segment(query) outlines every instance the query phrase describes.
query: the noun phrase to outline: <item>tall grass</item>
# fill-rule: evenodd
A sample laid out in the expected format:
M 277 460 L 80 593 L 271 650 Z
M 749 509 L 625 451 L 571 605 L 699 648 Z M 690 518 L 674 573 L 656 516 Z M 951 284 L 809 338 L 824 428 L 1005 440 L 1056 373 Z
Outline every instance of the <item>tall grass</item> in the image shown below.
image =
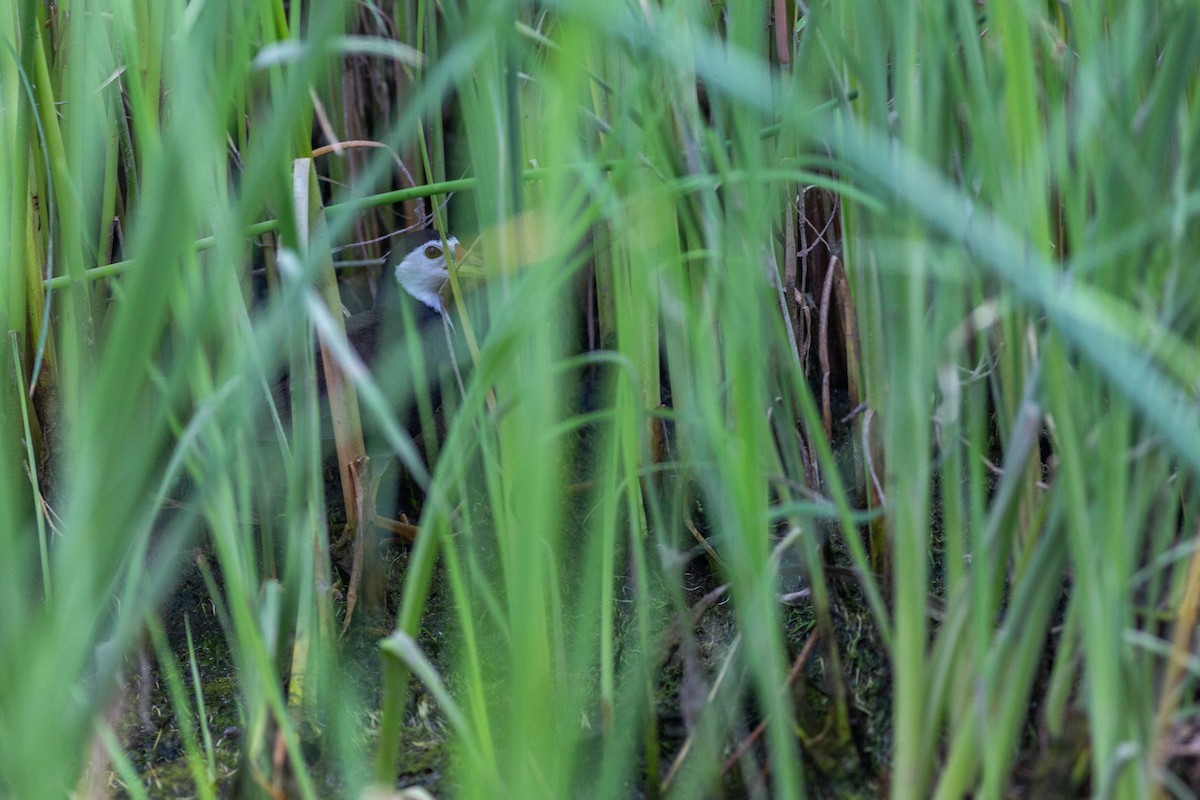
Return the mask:
M 0 168 L 6 376 L 0 450 L 0 794 L 23 797 L 101 794 L 107 774 L 134 780 L 134 741 L 119 724 L 119 681 L 152 636 L 181 724 L 193 793 L 212 797 L 220 786 L 194 650 L 155 621 L 182 571 L 197 563 L 238 678 L 237 784 L 246 795 L 359 796 L 414 764 L 414 711 L 432 701 L 451 741 L 439 789 L 459 797 L 834 796 L 854 790 L 903 797 L 999 797 L 1061 774 L 1054 791 L 1119 797 L 1188 796 L 1187 726 L 1193 712 L 1197 426 L 1196 100 L 1200 14 L 1189 4 L 635 3 L 397 2 L 21 2 L 1 11 Z M 443 440 L 420 449 L 385 399 L 399 389 L 423 396 L 435 379 L 409 361 L 394 374 L 359 374 L 344 344 L 339 309 L 369 303 L 369 278 L 333 278 L 331 251 L 377 258 L 389 249 L 378 237 L 411 224 L 434 224 L 467 240 L 493 277 L 473 297 L 455 282 L 459 381 L 442 383 Z M 386 631 L 374 629 L 387 604 L 342 602 L 329 548 L 346 534 L 360 566 L 377 558 L 358 470 L 357 407 L 425 497 Z M 349 377 L 339 478 L 325 479 L 313 331 Z M 345 614 L 378 648 L 378 692 L 339 632 Z M 271 385 L 286 366 L 292 382 L 290 414 L 270 416 Z M 330 521 L 325 496 L 344 497 L 346 528 Z

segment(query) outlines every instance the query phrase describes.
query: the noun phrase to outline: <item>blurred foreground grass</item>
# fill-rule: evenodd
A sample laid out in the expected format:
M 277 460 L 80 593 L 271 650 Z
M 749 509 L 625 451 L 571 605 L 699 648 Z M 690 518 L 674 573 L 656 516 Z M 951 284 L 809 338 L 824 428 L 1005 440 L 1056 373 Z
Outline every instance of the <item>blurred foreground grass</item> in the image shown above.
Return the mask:
M 433 791 L 464 797 L 817 796 L 1196 796 L 1194 630 L 1200 593 L 1195 478 L 1200 467 L 1197 141 L 1200 11 L 1191 3 L 552 2 L 16 1 L 0 12 L 0 203 L 4 393 L 0 425 L 0 795 L 26 798 L 103 795 L 117 778 L 132 797 L 156 794 L 115 729 L 120 680 L 156 652 L 195 795 L 358 796 L 418 767 L 410 730 L 434 712 L 452 743 Z M 378 421 L 422 498 L 417 542 L 382 570 L 343 448 L 340 475 L 326 474 L 313 391 L 292 391 L 294 424 L 264 446 L 266 388 L 286 364 L 296 386 L 313 387 L 313 325 L 338 349 L 338 307 L 369 304 L 371 270 L 334 280 L 330 261 L 382 257 L 391 231 L 433 224 L 471 240 L 493 276 L 457 382 L 442 389 L 442 441 L 416 450 L 370 377 L 355 382 L 364 417 Z M 179 621 L 211 617 L 236 679 L 237 774 L 219 771 L 196 653 Z M 329 552 L 344 532 L 368 565 L 363 583 Z M 347 640 L 338 631 L 361 587 L 364 600 Z M 348 643 L 379 642 L 377 664 Z

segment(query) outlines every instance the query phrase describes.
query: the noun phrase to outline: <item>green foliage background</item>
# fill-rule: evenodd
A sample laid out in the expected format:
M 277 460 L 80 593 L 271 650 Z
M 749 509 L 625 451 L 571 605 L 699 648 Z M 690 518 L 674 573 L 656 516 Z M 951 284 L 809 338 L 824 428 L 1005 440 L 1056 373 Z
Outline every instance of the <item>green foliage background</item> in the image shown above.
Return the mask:
M 1068 756 L 1079 790 L 1116 798 L 1188 793 L 1185 730 L 1193 714 L 1197 588 L 1194 479 L 1200 467 L 1197 182 L 1200 13 L 1192 2 L 712 2 L 449 0 L 441 2 L 18 0 L 0 9 L 0 327 L 7 332 L 0 448 L 0 794 L 29 798 L 93 792 L 86 764 L 110 763 L 136 797 L 145 795 L 105 715 L 124 663 L 177 577 L 178 554 L 203 542 L 221 574 L 213 597 L 237 667 L 245 791 L 284 781 L 297 796 L 322 796 L 300 742 L 317 729 L 346 796 L 395 779 L 411 679 L 433 695 L 453 732 L 453 794 L 466 797 L 668 796 L 821 794 L 835 763 L 900 797 L 998 797 L 1030 781 L 1017 765 L 1085 720 L 1086 735 Z M 311 384 L 312 323 L 336 336 L 337 320 L 317 293 L 332 247 L 363 241 L 362 256 L 383 254 L 382 234 L 418 220 L 423 196 L 428 218 L 481 232 L 490 312 L 434 467 L 392 634 L 382 642 L 383 697 L 369 737 L 359 723 L 373 702 L 342 681 L 316 407 L 304 392 L 280 461 L 265 463 L 259 433 L 264 384 L 284 361 Z M 654 709 L 664 630 L 694 650 L 683 573 L 697 552 L 691 517 L 702 515 L 711 565 L 728 587 L 737 633 L 688 724 L 691 751 L 660 764 Z M 849 592 L 866 607 L 891 661 L 890 751 L 873 763 L 852 733 L 864 711 L 848 703 L 834 614 Z M 788 688 L 802 641 L 786 633 L 778 572 L 789 557 L 801 564 L 830 699 L 819 738 Z M 453 665 L 436 664 L 421 653 L 419 631 L 431 586 L 453 598 Z M 743 753 L 736 790 L 720 777 L 749 707 L 765 725 L 759 746 Z M 834 362 L 856 412 L 831 431 L 822 381 Z M 217 792 L 209 740 L 187 742 L 197 795 Z M 571 400 L 589 369 L 603 376 L 601 398 L 589 412 Z M 582 429 L 590 431 L 585 493 L 568 492 Z M 598 343 L 581 355 L 577 337 L 592 285 Z M 333 140 L 385 142 L 383 147 L 308 158 Z M 362 378 L 363 415 L 388 415 L 376 385 Z M 420 475 L 402 426 L 392 425 L 390 443 Z M 853 577 L 852 593 L 826 573 L 831 551 Z M 814 240 L 812 193 L 834 210 Z M 269 299 L 255 302 L 253 270 L 270 274 Z M 654 443 L 664 417 L 672 427 L 666 460 Z M 178 686 L 176 715 L 197 702 Z M 672 408 L 657 409 L 664 379 Z

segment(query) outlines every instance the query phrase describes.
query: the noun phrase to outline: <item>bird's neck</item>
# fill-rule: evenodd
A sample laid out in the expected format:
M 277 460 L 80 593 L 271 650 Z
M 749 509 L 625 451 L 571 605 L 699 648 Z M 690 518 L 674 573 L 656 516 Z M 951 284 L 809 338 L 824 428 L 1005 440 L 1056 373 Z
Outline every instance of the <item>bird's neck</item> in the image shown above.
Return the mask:
M 440 290 L 446 278 L 442 275 L 409 268 L 402 264 L 396 267 L 396 279 L 405 292 L 440 315 L 444 314 L 440 296 Z

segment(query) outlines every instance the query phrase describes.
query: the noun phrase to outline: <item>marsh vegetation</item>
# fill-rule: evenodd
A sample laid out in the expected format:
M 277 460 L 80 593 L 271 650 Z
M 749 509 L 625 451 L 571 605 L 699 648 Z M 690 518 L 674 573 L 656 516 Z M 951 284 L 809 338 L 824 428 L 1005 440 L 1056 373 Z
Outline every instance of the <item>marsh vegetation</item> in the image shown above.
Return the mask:
M 1200 12 L 1193 2 L 819 2 L 295 0 L 16 0 L 0 11 L 0 250 L 3 395 L 0 407 L 0 796 L 477 797 L 1194 797 L 1199 793 L 1194 634 L 1200 602 L 1196 477 L 1200 474 L 1200 228 Z M 468 246 L 442 293 L 449 315 L 433 337 L 394 336 L 395 367 L 363 371 L 345 340 L 345 314 L 367 310 L 391 276 L 385 266 L 395 232 L 432 227 Z

